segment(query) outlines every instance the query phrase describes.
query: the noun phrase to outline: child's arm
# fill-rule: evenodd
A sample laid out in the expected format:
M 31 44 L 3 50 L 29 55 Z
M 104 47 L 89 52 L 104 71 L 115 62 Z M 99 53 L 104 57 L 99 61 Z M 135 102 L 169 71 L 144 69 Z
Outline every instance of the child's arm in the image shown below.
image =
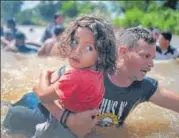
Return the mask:
M 53 84 L 52 86 L 50 82 L 51 78 L 50 79 L 51 75 L 54 72 L 47 71 L 49 72 L 43 72 L 40 76 L 39 85 L 36 85 L 33 89 L 33 90 L 38 96 L 41 101 L 41 102 L 46 103 L 53 102 L 55 100 L 59 99 L 59 97 L 55 91 L 54 86 Z

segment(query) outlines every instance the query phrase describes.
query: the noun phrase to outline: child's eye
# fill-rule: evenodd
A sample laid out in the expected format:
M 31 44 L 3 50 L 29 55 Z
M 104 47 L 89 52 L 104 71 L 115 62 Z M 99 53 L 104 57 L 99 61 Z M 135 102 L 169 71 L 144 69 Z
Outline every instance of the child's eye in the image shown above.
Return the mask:
M 93 49 L 93 47 L 89 45 L 88 44 L 87 49 L 88 51 L 92 51 Z

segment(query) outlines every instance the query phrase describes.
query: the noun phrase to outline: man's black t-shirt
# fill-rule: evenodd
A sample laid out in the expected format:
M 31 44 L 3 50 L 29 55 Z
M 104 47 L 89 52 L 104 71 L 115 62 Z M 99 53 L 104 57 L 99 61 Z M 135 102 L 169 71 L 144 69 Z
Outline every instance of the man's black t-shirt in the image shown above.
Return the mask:
M 153 95 L 157 88 L 158 84 L 158 82 L 152 78 L 146 77 L 141 81 L 136 81 L 132 83 L 129 87 L 119 87 L 114 84 L 109 80 L 108 76 L 104 76 L 105 94 L 102 102 L 100 108 L 100 112 L 101 114 L 99 115 L 100 119 L 102 119 L 100 123 L 98 124 L 101 126 L 106 126 L 115 125 L 120 126 L 128 115 L 130 111 L 140 103 L 146 101 L 148 101 L 152 95 Z
M 149 77 L 145 77 L 142 81 L 135 81 L 128 87 L 121 87 L 117 86 L 110 81 L 107 75 L 104 75 L 104 80 L 105 92 L 104 97 L 100 106 L 100 113 L 99 117 L 101 121 L 99 123 L 100 126 L 108 126 L 112 125 L 121 126 L 125 119 L 128 115 L 130 111 L 135 108 L 138 104 L 149 100 L 156 90 L 158 86 L 158 81 L 155 80 Z M 61 76 L 65 71 L 65 67 L 67 66 L 64 66 L 59 70 L 58 75 Z

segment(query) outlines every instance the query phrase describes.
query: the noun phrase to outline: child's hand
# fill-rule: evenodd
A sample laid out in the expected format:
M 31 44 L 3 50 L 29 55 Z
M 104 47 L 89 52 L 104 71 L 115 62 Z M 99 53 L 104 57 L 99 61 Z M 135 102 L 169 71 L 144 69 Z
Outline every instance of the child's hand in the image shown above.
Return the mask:
M 43 71 L 45 72 L 41 73 L 39 81 L 33 88 L 34 93 L 35 92 L 42 103 L 47 103 L 51 102 L 50 103 L 54 101 L 55 100 L 59 99 L 59 97 L 55 91 L 55 89 L 53 85 L 52 85 L 50 81 L 51 81 L 51 73 L 52 75 L 53 71 Z
M 51 74 L 54 72 L 52 71 L 43 71 L 45 72 L 41 73 L 39 81 L 33 88 L 33 91 L 37 93 L 37 95 L 41 94 L 42 93 L 45 91 L 46 91 L 46 89 L 50 86 Z
M 54 71 L 51 75 L 51 82 L 50 80 L 51 84 L 55 84 L 53 83 L 57 82 L 57 79 L 58 81 L 60 77 L 59 77 L 57 72 L 58 72 L 57 70 L 55 73 Z

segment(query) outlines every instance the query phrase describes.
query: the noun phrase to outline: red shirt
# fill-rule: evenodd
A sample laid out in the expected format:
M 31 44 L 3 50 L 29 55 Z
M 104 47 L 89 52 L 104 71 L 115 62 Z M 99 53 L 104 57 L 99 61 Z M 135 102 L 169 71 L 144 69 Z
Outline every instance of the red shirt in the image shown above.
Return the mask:
M 73 112 L 79 112 L 91 109 L 98 108 L 99 108 L 100 105 L 102 101 L 104 93 L 104 87 L 103 76 L 102 72 L 99 72 L 91 70 L 86 70 L 74 69 L 68 71 L 64 74 L 62 75 L 57 84 L 55 87 L 55 90 L 59 97 L 59 101 L 64 107 L 64 108 L 69 110 Z

